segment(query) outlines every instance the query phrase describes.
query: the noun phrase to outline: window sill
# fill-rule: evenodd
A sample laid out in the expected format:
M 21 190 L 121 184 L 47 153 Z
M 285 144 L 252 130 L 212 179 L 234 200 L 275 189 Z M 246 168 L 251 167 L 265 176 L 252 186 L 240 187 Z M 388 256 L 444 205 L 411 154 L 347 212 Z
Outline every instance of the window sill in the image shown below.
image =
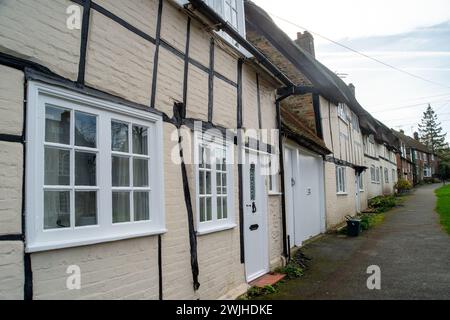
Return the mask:
M 79 240 L 61 242 L 61 241 L 42 242 L 38 242 L 33 244 L 28 244 L 25 250 L 27 253 L 53 250 L 73 247 L 90 245 L 102 243 L 106 242 L 110 242 L 129 239 L 150 236 L 158 235 L 166 233 L 167 229 L 164 228 L 148 232 L 137 233 L 133 234 L 127 234 L 114 236 L 110 236 L 90 238 Z
M 346 192 L 337 192 L 336 194 L 339 196 L 346 196 L 349 194 Z
M 198 236 L 205 235 L 217 232 L 219 232 L 235 228 L 238 225 L 234 224 L 231 224 L 231 223 L 229 224 L 222 225 L 218 226 L 214 226 L 212 227 L 202 228 L 202 229 L 197 231 L 196 233 Z
M 268 192 L 268 195 L 271 196 L 280 196 L 283 194 L 280 192 Z

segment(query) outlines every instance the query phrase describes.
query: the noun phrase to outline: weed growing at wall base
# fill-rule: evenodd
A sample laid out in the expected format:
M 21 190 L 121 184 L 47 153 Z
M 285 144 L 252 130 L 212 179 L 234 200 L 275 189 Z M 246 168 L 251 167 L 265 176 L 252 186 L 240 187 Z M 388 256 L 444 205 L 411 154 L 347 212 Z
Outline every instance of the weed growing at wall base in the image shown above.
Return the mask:
M 395 196 L 391 195 L 389 196 L 378 196 L 369 200 L 368 203 L 369 207 L 375 210 L 376 212 L 381 213 L 379 212 L 384 212 L 396 206 L 397 202 Z

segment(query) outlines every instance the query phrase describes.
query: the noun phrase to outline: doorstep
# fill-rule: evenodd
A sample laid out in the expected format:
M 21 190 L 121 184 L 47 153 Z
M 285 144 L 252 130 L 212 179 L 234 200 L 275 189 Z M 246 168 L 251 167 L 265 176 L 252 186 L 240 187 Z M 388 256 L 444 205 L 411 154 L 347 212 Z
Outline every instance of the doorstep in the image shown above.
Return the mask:
M 268 273 L 248 283 L 252 286 L 263 288 L 268 285 L 273 285 L 277 283 L 282 280 L 286 276 L 285 274 L 273 273 Z

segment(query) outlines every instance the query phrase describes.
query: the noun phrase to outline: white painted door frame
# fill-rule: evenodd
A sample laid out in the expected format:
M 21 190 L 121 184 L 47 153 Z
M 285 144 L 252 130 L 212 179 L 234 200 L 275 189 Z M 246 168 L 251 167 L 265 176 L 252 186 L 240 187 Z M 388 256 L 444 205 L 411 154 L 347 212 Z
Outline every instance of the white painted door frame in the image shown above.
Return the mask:
M 295 233 L 294 229 L 295 221 L 295 214 L 294 214 L 296 206 L 295 196 L 294 196 L 296 188 L 296 177 L 298 176 L 296 149 L 285 145 L 284 150 L 284 159 L 285 189 L 284 187 L 285 192 L 286 218 L 286 225 L 287 237 L 289 237 L 289 244 L 291 248 L 295 246 Z

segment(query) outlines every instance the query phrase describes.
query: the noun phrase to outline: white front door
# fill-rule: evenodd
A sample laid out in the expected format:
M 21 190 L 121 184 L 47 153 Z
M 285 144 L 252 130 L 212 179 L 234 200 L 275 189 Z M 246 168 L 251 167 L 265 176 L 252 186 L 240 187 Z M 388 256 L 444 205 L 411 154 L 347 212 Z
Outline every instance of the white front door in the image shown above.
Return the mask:
M 304 241 L 323 232 L 325 228 L 324 213 L 324 198 L 322 162 L 321 158 L 298 149 L 286 147 L 284 155 L 285 169 L 285 191 L 287 226 L 287 233 L 289 237 L 290 246 L 301 246 Z
M 300 239 L 296 241 L 296 245 L 300 245 L 304 241 L 321 233 L 321 197 L 323 193 L 320 182 L 321 176 L 320 171 L 321 159 L 302 152 L 299 152 L 299 171 L 300 175 L 299 180 L 299 189 L 296 196 L 301 199 L 301 203 L 299 207 L 299 212 L 302 218 L 297 220 L 298 226 L 296 226 L 296 230 L 300 230 Z
M 268 258 L 268 243 L 267 220 L 267 198 L 265 184 L 265 178 L 261 173 L 260 163 L 257 153 L 247 152 L 245 154 L 246 159 L 243 165 L 243 182 L 244 234 L 245 265 L 247 281 L 250 281 L 268 272 L 269 265 Z
M 356 198 L 355 196 L 356 206 L 356 212 L 359 213 L 361 212 L 360 194 L 360 174 L 363 174 L 361 173 L 355 175 L 355 192 Z

